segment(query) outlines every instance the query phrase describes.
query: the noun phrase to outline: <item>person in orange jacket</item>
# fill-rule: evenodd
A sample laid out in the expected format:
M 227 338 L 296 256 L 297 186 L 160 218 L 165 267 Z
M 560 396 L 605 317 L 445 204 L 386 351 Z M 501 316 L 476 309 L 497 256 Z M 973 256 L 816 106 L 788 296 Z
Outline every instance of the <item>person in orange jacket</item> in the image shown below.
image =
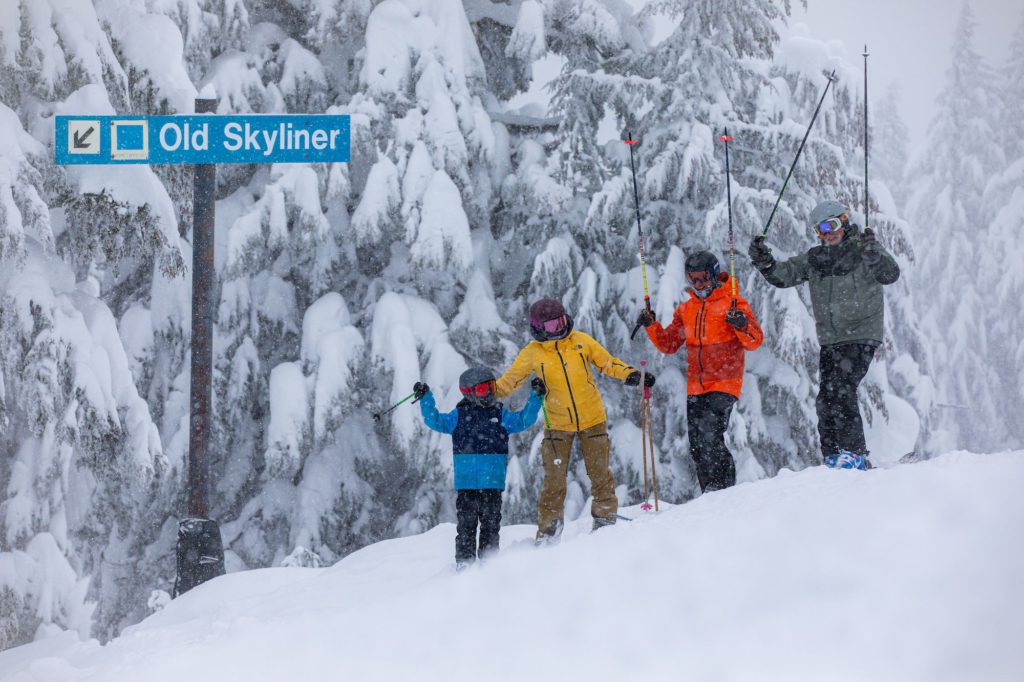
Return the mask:
M 547 391 L 544 401 L 547 424 L 541 449 L 544 471 L 542 488 L 538 502 L 538 545 L 556 539 L 562 530 L 569 464 L 574 440 L 578 439 L 586 470 L 591 482 L 593 528 L 614 524 L 618 517 L 614 478 L 609 464 L 611 448 L 606 422 L 606 411 L 596 383 L 595 370 L 631 385 L 640 385 L 641 372 L 613 356 L 591 336 L 573 328 L 573 322 L 560 301 L 544 297 L 532 304 L 530 310 L 530 329 L 534 340 L 523 348 L 511 366 L 495 383 L 498 398 L 507 396 L 523 385 L 533 373 L 542 381 Z M 654 374 L 646 373 L 645 385 L 654 386 Z
M 657 321 L 652 311 L 644 309 L 637 319 L 656 348 L 664 354 L 673 354 L 685 344 L 687 352 L 687 417 L 690 448 L 702 492 L 721 489 L 735 485 L 735 463 L 724 439 L 733 407 L 740 394 L 743 379 L 745 352 L 756 350 L 763 342 L 763 333 L 747 301 L 738 295 L 733 296 L 728 274 L 721 272 L 718 259 L 707 250 L 691 254 L 684 263 L 691 297 L 675 309 L 671 323 L 665 328 Z

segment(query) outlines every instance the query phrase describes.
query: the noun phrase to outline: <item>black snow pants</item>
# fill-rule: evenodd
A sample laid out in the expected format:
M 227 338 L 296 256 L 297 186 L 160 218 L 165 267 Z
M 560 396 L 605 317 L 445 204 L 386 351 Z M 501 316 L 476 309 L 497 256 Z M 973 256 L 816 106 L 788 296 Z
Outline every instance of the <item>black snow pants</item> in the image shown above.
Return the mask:
M 690 451 L 696 466 L 698 479 L 702 492 L 727 488 L 735 484 L 736 478 L 735 462 L 725 443 L 724 437 L 736 399 L 733 395 L 723 392 L 711 392 L 703 394 L 687 396 L 687 416 Z
M 464 489 L 457 491 L 456 504 L 457 517 L 456 560 L 460 562 L 474 560 L 478 555 L 483 558 L 490 554 L 496 553 L 499 547 L 499 535 L 501 519 L 502 491 L 498 489 Z M 477 534 L 479 524 L 479 550 Z
M 821 347 L 820 353 L 820 385 L 816 406 L 822 454 L 826 457 L 844 450 L 860 454 L 867 454 L 862 418 L 860 414 L 857 393 L 857 388 L 867 372 L 877 346 L 863 343 L 843 343 Z

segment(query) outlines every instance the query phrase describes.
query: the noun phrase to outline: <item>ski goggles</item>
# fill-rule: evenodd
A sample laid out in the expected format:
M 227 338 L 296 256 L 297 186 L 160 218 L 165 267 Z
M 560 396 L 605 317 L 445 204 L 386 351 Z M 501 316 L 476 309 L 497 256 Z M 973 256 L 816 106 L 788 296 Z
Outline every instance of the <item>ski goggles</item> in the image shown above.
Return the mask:
M 836 232 L 843 227 L 843 223 L 841 219 L 837 217 L 829 218 L 816 224 L 815 228 L 820 235 L 824 235 Z
M 494 382 L 490 381 L 486 381 L 473 386 L 460 386 L 459 389 L 462 394 L 467 396 L 474 395 L 478 397 L 483 397 L 489 394 L 492 390 L 492 385 Z
M 550 333 L 555 333 L 560 331 L 566 327 L 566 318 L 564 315 L 554 319 L 542 322 L 535 319 L 531 319 L 531 325 L 535 328 Z
M 704 288 L 713 283 L 713 278 L 711 273 L 707 271 L 699 271 L 695 272 L 687 272 L 686 276 L 690 284 L 695 288 Z

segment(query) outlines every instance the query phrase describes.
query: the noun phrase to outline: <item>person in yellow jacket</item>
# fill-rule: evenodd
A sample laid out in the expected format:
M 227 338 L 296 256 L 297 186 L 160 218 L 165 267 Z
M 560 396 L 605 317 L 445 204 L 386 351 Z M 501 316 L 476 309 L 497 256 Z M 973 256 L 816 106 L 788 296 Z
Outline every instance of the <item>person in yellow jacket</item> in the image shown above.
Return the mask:
M 559 301 L 545 297 L 530 307 L 530 329 L 535 340 L 522 349 L 513 364 L 496 382 L 497 397 L 509 396 L 535 374 L 547 387 L 545 405 L 548 421 L 542 446 L 544 477 L 538 505 L 538 543 L 556 539 L 562 531 L 567 475 L 573 443 L 578 437 L 588 477 L 591 481 L 593 528 L 613 524 L 618 516 L 614 479 L 609 464 L 611 446 L 606 424 L 606 412 L 595 381 L 594 370 L 623 381 L 628 385 L 639 385 L 641 373 L 633 367 L 614 357 L 589 335 L 573 329 L 573 321 Z M 645 384 L 654 386 L 655 376 L 647 372 Z

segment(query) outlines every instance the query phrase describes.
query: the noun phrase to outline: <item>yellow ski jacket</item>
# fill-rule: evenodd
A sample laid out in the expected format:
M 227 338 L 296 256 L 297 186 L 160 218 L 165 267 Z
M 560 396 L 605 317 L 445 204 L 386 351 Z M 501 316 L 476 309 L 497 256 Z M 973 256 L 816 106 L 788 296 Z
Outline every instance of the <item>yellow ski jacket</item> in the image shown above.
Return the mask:
M 533 341 L 521 350 L 513 364 L 496 382 L 496 393 L 499 398 L 514 392 L 535 373 L 544 381 L 547 388 L 545 403 L 552 430 L 569 431 L 580 431 L 606 421 L 606 412 L 591 369 L 591 365 L 604 374 L 624 381 L 635 369 L 612 355 L 588 334 L 574 330 L 564 339 L 540 342 Z

